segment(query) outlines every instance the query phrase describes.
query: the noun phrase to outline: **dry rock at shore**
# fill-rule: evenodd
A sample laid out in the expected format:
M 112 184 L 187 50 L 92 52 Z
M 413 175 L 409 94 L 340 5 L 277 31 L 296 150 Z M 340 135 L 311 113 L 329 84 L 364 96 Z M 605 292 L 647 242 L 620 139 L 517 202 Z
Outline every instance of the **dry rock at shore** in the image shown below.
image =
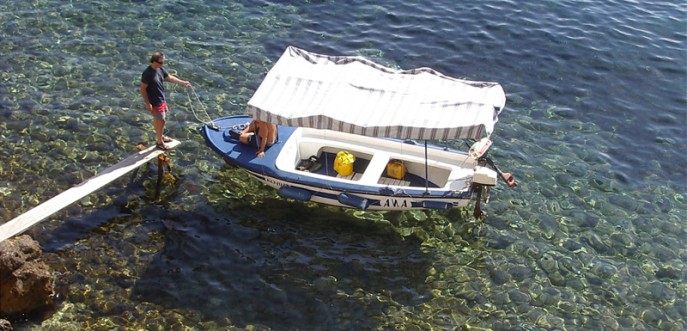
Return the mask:
M 42 251 L 37 241 L 26 235 L 17 237 L 0 242 L 0 316 L 10 316 L 27 313 L 51 303 L 54 291 L 54 278 L 47 264 L 40 259 Z
M 2 319 L 0 319 L 0 331 L 12 331 L 13 329 L 13 328 L 10 322 L 6 320 Z

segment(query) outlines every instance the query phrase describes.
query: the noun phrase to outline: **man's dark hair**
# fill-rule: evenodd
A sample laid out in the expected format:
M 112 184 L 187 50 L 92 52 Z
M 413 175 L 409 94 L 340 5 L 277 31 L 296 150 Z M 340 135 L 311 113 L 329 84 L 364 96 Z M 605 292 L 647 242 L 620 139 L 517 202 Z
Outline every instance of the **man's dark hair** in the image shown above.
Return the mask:
M 163 62 L 164 58 L 164 54 L 161 52 L 155 52 L 151 57 L 150 63 L 155 62 L 159 63 Z

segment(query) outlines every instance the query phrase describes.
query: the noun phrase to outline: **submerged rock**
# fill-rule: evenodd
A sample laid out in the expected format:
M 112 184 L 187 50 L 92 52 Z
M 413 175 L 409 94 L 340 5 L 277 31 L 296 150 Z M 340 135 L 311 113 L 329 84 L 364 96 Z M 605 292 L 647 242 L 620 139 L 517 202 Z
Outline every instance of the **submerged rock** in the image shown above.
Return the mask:
M 40 259 L 41 251 L 40 245 L 27 234 L 0 242 L 0 280 L 0 315 L 9 316 L 30 312 L 45 305 L 52 303 L 54 278 L 47 264 Z
M 665 265 L 659 267 L 655 274 L 657 278 L 662 279 L 662 278 L 677 279 L 681 279 L 682 277 L 683 272 L 675 267 L 670 265 Z

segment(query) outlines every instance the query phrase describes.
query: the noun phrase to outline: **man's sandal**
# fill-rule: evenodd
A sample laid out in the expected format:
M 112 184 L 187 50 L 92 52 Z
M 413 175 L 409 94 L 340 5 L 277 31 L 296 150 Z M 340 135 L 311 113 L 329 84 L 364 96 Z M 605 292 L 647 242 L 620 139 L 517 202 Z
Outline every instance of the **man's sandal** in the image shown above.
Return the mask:
M 160 143 L 156 143 L 156 146 L 160 149 L 164 151 L 167 151 L 171 149 L 168 145 L 163 142 L 158 142 Z

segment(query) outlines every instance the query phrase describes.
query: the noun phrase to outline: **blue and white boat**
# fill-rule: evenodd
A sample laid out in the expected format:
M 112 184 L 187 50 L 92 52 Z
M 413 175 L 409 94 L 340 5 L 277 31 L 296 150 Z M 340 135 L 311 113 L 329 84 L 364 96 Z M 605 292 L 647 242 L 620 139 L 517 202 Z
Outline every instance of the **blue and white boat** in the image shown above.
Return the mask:
M 290 46 L 270 70 L 248 104 L 248 115 L 224 117 L 205 124 L 201 130 L 209 146 L 228 162 L 241 168 L 260 181 L 274 188 L 285 198 L 369 210 L 445 209 L 466 206 L 477 195 L 477 213 L 480 200 L 487 200 L 489 189 L 495 185 L 500 175 L 511 186 L 516 185 L 509 174 L 503 174 L 485 155 L 491 143 L 490 136 L 507 99 L 499 83 L 467 81 L 446 76 L 432 69 L 397 70 L 380 65 L 361 57 L 321 55 Z M 264 157 L 258 159 L 255 147 L 242 144 L 230 133 L 241 129 L 253 119 L 278 124 L 278 141 L 266 150 Z M 426 141 L 471 140 L 476 141 L 467 152 L 439 146 Z

